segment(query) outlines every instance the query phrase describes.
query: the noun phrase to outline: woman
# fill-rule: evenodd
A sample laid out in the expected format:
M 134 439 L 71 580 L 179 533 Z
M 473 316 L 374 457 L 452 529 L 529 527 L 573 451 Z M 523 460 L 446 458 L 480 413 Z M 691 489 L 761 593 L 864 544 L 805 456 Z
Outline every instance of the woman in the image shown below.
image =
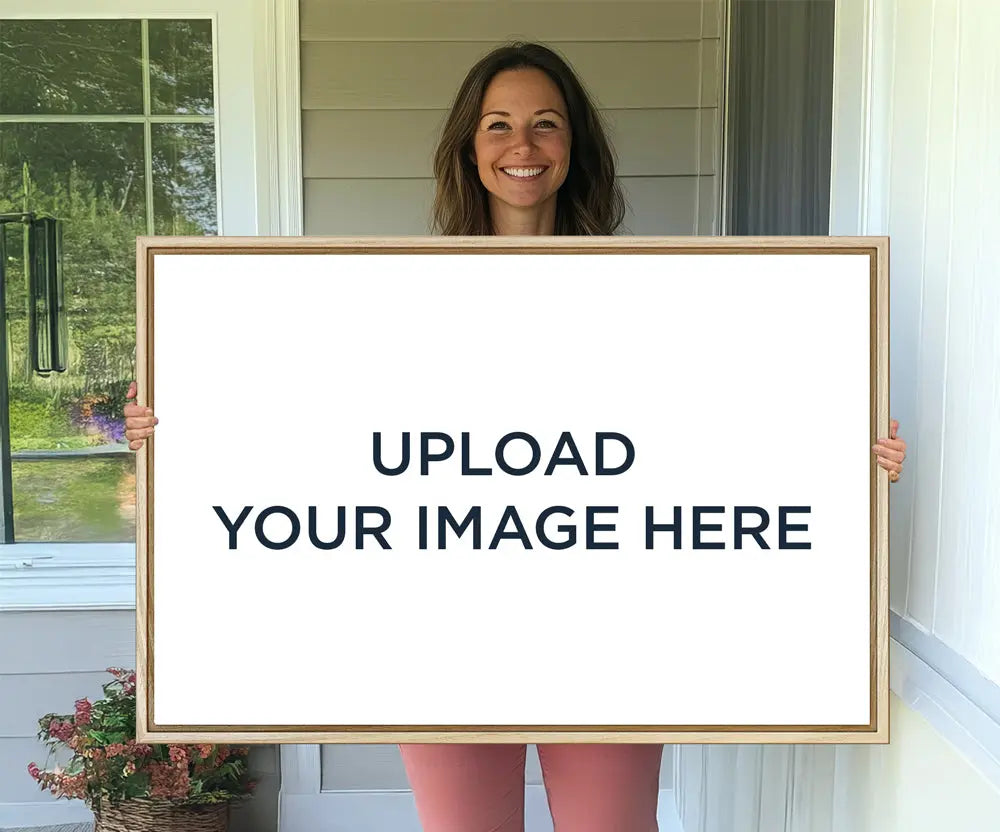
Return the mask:
M 433 207 L 436 230 L 443 235 L 611 235 L 617 230 L 624 216 L 624 200 L 615 177 L 614 158 L 595 107 L 569 67 L 554 52 L 536 44 L 517 44 L 496 49 L 474 66 L 459 89 L 433 162 L 437 191 Z M 525 744 L 409 744 L 399 746 L 425 832 L 518 832 L 523 829 Z M 655 832 L 656 814 L 662 744 L 539 744 L 538 751 L 555 828 L 572 832 Z M 150 409 L 128 404 L 125 409 L 128 447 L 138 450 L 157 422 Z M 892 422 L 892 438 L 873 446 L 879 464 L 898 480 L 906 444 L 896 437 L 897 422 Z M 135 396 L 134 383 L 127 396 Z

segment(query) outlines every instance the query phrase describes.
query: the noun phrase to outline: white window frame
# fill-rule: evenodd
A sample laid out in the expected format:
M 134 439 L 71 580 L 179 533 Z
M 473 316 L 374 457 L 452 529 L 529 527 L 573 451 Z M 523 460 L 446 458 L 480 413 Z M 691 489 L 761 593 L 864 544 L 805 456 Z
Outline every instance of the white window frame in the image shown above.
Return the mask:
M 302 231 L 302 194 L 300 117 L 298 0 L 89 0 L 86 11 L 80 11 L 78 0 L 36 0 L 29 6 L 0 0 L 0 19 L 114 19 L 201 18 L 213 21 L 213 35 L 218 233 L 227 236 L 301 235 Z M 27 542 L 0 545 L 0 610 L 55 609 L 135 609 L 135 543 L 91 543 Z

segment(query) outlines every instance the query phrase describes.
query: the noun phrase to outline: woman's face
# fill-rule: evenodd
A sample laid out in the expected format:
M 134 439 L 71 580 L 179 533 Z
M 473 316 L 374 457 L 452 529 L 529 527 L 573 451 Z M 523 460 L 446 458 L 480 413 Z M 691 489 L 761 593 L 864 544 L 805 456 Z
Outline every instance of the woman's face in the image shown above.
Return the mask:
M 489 193 L 502 202 L 518 208 L 529 208 L 542 205 L 553 197 L 566 179 L 570 162 L 571 131 L 566 104 L 558 88 L 545 72 L 533 68 L 500 71 L 492 80 L 486 90 L 474 139 L 474 153 L 480 179 Z

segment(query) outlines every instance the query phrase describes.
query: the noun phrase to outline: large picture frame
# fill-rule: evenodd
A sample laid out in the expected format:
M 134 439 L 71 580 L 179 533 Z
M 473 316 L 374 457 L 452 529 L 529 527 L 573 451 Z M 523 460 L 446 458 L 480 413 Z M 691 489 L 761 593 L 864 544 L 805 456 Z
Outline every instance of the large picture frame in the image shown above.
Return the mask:
M 137 456 L 137 737 L 142 742 L 450 742 L 883 743 L 888 741 L 888 479 L 868 450 L 889 427 L 889 245 L 886 237 L 314 238 L 137 238 L 137 401 L 152 407 L 162 423 Z

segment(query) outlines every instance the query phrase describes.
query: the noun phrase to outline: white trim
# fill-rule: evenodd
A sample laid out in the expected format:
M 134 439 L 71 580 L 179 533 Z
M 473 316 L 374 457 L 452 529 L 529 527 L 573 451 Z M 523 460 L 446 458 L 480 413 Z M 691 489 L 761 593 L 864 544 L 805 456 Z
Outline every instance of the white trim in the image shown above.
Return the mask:
M 724 5 L 721 26 L 723 57 L 720 110 L 721 116 L 721 126 L 718 175 L 720 178 L 719 235 L 729 234 L 729 201 L 730 197 L 729 178 L 730 159 L 729 136 L 730 104 L 730 86 L 732 67 L 731 45 L 733 6 L 735 0 L 721 0 Z
M 136 596 L 135 543 L 8 543 L 0 547 L 0 611 L 89 609 L 94 610 L 134 610 Z
M 293 795 L 317 795 L 321 793 L 321 746 L 317 744 L 284 744 L 279 747 L 280 753 L 281 788 L 278 805 L 282 796 Z
M 273 48 L 270 53 L 274 61 L 274 93 L 276 97 L 276 131 L 277 191 L 276 196 L 278 223 L 275 234 L 297 236 L 303 234 L 303 193 L 301 124 L 299 0 L 265 0 L 274 6 L 274 27 Z
M 257 168 L 258 210 L 258 233 L 268 235 L 300 235 L 302 227 L 301 120 L 299 78 L 299 33 L 297 0 L 255 0 L 257 25 L 254 68 L 255 104 L 255 139 L 268 163 Z
M 897 641 L 890 639 L 890 687 L 905 704 L 920 714 L 976 769 L 996 787 L 1000 789 L 1000 725 L 956 688 L 954 684 Z
M 831 145 L 829 233 L 833 235 L 867 235 L 868 219 L 870 153 L 873 53 L 874 48 L 873 25 L 875 0 L 836 0 L 835 11 L 832 132 Z

